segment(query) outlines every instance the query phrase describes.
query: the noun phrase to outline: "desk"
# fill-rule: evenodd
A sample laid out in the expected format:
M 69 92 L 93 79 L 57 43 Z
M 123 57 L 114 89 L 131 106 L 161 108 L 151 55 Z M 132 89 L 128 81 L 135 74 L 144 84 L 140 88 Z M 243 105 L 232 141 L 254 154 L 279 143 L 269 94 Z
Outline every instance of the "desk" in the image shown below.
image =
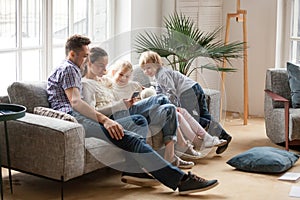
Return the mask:
M 7 161 L 9 173 L 9 179 L 10 183 L 11 193 L 13 192 L 12 187 L 12 181 L 10 165 L 10 161 L 9 142 L 8 137 L 7 124 L 6 122 L 10 120 L 15 120 L 25 116 L 26 107 L 20 105 L 12 104 L 8 104 L 0 103 L 0 122 L 3 121 L 4 123 L 6 145 Z M 1 168 L 2 164 L 1 157 L 1 152 L 0 154 L 0 174 L 1 178 L 0 179 L 1 199 L 3 200 L 3 189 L 2 172 Z M 0 148 L 1 150 L 1 146 Z

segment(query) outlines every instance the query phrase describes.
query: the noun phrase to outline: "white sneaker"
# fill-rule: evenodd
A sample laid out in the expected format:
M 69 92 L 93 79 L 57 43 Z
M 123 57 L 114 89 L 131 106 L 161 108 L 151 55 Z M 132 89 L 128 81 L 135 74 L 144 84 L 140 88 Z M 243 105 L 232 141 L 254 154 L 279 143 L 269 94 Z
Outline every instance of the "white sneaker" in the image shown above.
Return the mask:
M 175 151 L 176 155 L 180 157 L 180 158 L 187 159 L 191 159 L 193 160 L 203 158 L 203 155 L 199 152 L 195 150 L 194 149 L 192 144 L 188 143 L 187 147 L 180 147 L 177 145 L 176 144 Z
M 206 148 L 217 147 L 222 146 L 226 144 L 227 144 L 227 140 L 221 139 L 217 138 L 219 137 L 214 136 L 213 135 L 212 140 L 205 140 L 204 138 L 204 147 Z
M 179 157 L 175 155 L 174 159 L 175 159 L 172 163 L 173 165 L 179 167 L 177 168 L 186 169 L 190 169 L 195 165 L 194 162 L 190 161 L 185 161 L 180 158 Z

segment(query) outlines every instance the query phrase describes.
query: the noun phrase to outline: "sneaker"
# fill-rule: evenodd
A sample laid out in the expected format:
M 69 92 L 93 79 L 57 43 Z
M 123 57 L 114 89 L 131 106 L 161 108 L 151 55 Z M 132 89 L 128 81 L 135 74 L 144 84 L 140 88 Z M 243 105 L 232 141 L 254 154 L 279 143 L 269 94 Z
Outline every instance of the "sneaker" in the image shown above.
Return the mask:
M 194 145 L 194 149 L 197 151 L 200 151 L 202 148 L 204 142 L 203 139 L 202 139 L 198 136 L 196 137 L 195 137 L 192 143 Z
M 200 192 L 205 191 L 214 187 L 218 185 L 218 181 L 216 180 L 207 180 L 205 179 L 192 174 L 191 172 L 188 172 L 187 177 L 183 182 L 182 180 L 178 186 L 180 196 L 181 195 L 185 195 L 191 193 Z
M 121 181 L 128 184 L 131 184 L 143 187 L 148 187 L 157 186 L 161 184 L 160 182 L 150 175 L 146 173 L 133 173 L 123 172 L 122 174 Z
M 184 169 L 190 169 L 195 165 L 194 162 L 190 161 L 185 161 L 180 158 L 179 157 L 175 155 L 175 159 L 172 163 L 173 165 L 179 168 Z
M 210 153 L 213 148 L 204 148 L 199 151 L 202 155 L 204 157 L 205 157 Z
M 214 136 L 213 135 L 212 140 L 204 140 L 204 146 L 205 148 L 218 147 L 223 146 L 227 144 L 227 140 L 221 139 L 217 138 L 219 137 Z
M 199 152 L 195 150 L 192 144 L 188 143 L 188 146 L 183 148 L 184 147 L 178 147 L 180 146 L 176 145 L 175 150 L 176 155 L 180 157 L 181 158 L 191 160 L 189 159 L 194 160 L 198 159 L 203 158 L 203 155 Z
M 224 152 L 227 148 L 232 139 L 233 138 L 229 135 L 227 135 L 226 138 L 220 137 L 221 138 L 226 140 L 227 142 L 228 143 L 222 146 L 219 146 L 216 151 L 217 154 L 220 154 Z

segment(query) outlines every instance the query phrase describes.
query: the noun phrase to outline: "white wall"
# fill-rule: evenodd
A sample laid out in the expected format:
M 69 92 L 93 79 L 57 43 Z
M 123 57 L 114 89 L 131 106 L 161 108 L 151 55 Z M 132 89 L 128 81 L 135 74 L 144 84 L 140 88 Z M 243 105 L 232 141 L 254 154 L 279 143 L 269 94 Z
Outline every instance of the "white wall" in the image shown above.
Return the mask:
M 126 59 L 131 60 L 133 64 L 137 64 L 137 55 L 133 51 L 133 47 L 135 35 L 139 32 L 141 32 L 146 28 L 161 27 L 162 19 L 162 0 L 115 0 L 115 19 L 116 23 L 114 27 L 114 37 L 109 40 L 104 46 L 110 56 L 110 61 L 111 63 L 119 59 Z
M 114 55 L 117 55 L 112 59 L 120 59 L 120 57 L 128 59 L 134 64 L 137 64 L 138 56 L 133 50 L 134 40 L 136 34 L 143 31 L 147 28 L 147 29 L 160 28 L 162 23 L 162 0 L 116 0 L 115 7 L 116 7 L 115 12 L 116 23 L 114 28 L 115 30 L 114 32 L 116 44 L 119 44 L 114 48 L 116 49 Z M 122 44 L 120 49 L 120 44 Z
M 132 39 L 131 43 L 133 48 L 135 35 L 142 32 L 146 29 L 151 30 L 153 30 L 160 29 L 162 25 L 162 0 L 132 0 L 132 17 L 131 21 L 132 25 Z M 133 64 L 137 64 L 139 55 L 134 52 L 132 52 L 132 54 L 131 59 Z
M 162 0 L 132 0 L 132 25 L 132 29 L 148 27 L 161 27 L 162 21 Z
M 249 95 L 249 114 L 252 115 L 263 116 L 264 91 L 265 77 L 265 73 L 267 68 L 275 67 L 276 28 L 276 1 L 272 0 L 253 0 L 251 1 L 241 1 L 241 9 L 247 10 L 248 47 L 248 63 Z M 243 62 L 235 62 L 234 66 L 238 68 L 238 72 L 233 73 L 226 75 L 226 79 L 225 83 L 226 93 L 227 110 L 243 113 L 244 106 L 243 99 Z M 230 37 L 230 41 L 238 40 L 242 40 L 242 24 L 236 23 L 233 19 L 231 22 Z M 226 20 L 225 13 L 231 13 L 236 11 L 235 1 L 224 1 L 224 20 Z

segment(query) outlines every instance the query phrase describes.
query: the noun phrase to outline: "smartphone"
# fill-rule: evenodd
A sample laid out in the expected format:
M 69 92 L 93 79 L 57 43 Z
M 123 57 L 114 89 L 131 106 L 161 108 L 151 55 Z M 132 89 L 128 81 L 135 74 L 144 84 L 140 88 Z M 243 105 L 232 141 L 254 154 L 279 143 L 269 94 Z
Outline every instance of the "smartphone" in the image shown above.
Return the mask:
M 140 92 L 139 91 L 135 91 L 132 95 L 131 98 L 135 98 L 138 97 Z

